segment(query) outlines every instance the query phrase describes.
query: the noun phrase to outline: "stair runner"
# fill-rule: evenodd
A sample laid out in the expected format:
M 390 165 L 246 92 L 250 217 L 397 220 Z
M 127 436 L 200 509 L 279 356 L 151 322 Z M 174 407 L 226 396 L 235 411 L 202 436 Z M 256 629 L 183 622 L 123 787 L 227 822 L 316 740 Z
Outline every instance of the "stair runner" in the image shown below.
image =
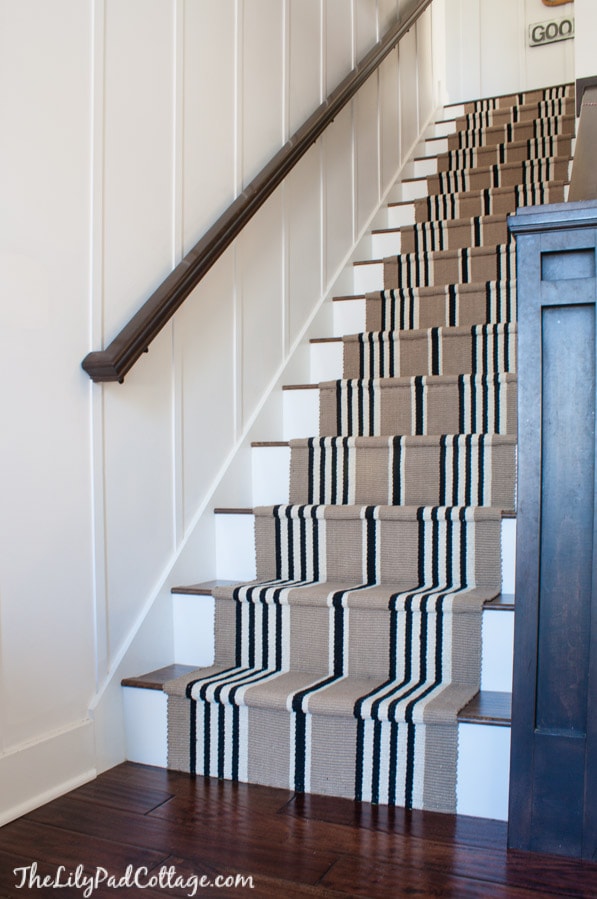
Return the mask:
M 428 178 L 428 196 L 416 201 L 416 225 L 401 229 L 401 254 L 384 261 L 385 290 L 366 296 L 366 333 L 344 338 L 344 379 L 320 384 L 320 435 L 291 442 L 290 503 L 255 509 L 256 582 L 216 589 L 215 664 L 168 683 L 169 767 L 194 773 L 390 804 L 452 812 L 456 810 L 457 712 L 479 691 L 482 605 L 501 592 L 500 534 L 503 511 L 515 509 L 516 396 L 516 312 L 515 247 L 506 229 L 506 214 L 521 204 L 563 201 L 574 125 L 572 88 L 565 87 L 468 104 L 447 152 L 438 157 L 438 174 Z

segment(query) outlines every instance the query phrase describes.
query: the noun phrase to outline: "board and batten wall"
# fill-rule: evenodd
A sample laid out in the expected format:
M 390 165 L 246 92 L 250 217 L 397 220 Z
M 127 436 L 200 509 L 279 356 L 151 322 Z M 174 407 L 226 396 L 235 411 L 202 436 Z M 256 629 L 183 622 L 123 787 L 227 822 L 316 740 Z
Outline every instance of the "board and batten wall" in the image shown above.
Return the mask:
M 575 77 L 575 39 L 534 47 L 528 47 L 528 29 L 531 24 L 553 21 L 575 16 L 577 34 L 581 30 L 585 17 L 595 15 L 590 10 L 594 5 L 593 0 L 579 0 L 556 7 L 548 7 L 538 0 L 446 0 L 446 32 L 447 36 L 446 81 L 449 102 L 455 103 L 474 98 L 491 96 L 573 81 Z M 589 31 L 594 49 L 595 29 Z
M 119 678 L 171 662 L 172 628 L 168 593 L 174 575 L 199 580 L 212 576 L 214 536 L 212 508 L 216 491 L 241 504 L 250 499 L 238 471 L 246 470 L 247 438 L 276 421 L 282 373 L 300 374 L 304 352 L 294 351 L 435 106 L 443 73 L 443 0 L 438 0 L 313 148 L 199 286 L 122 384 L 93 385 L 79 366 L 84 354 L 107 344 L 176 263 L 306 117 L 381 35 L 410 0 L 52 0 L 0 0 L 0 109 L 2 114 L 0 248 L 0 333 L 2 434 L 0 445 L 0 824 L 122 760 L 124 749 Z

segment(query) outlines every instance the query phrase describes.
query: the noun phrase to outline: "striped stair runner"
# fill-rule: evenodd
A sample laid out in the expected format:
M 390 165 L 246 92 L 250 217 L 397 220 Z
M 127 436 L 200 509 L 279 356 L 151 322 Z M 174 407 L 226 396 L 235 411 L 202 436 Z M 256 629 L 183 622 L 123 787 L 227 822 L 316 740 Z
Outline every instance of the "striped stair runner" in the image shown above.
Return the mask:
M 345 336 L 343 379 L 320 384 L 320 434 L 291 441 L 290 502 L 254 509 L 257 580 L 244 585 L 215 588 L 215 665 L 167 683 L 169 766 L 176 770 L 375 802 L 452 812 L 456 809 L 457 713 L 479 690 L 482 606 L 501 592 L 500 536 L 502 515 L 515 509 L 516 425 L 516 314 L 515 247 L 508 235 L 504 217 L 519 204 L 563 200 L 574 122 L 572 88 L 558 88 L 467 104 L 453 147 L 437 159 L 439 174 L 428 178 L 429 196 L 416 202 L 416 225 L 401 229 L 401 255 L 384 260 L 385 290 L 366 295 L 366 333 Z

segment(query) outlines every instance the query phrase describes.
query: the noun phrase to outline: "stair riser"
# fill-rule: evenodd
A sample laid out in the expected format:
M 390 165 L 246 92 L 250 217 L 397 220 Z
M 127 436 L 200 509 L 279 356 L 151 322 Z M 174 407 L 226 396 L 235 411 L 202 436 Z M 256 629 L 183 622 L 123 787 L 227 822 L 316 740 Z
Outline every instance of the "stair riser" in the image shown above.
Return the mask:
M 367 332 L 358 336 L 347 338 L 344 342 L 343 378 L 381 378 L 426 375 L 493 374 L 516 371 L 516 325 L 503 324 L 477 328 L 473 333 L 467 328 L 415 330 L 403 335 L 400 331 Z
M 361 504 L 419 506 L 467 505 L 494 506 L 506 511 L 515 511 L 516 438 L 509 436 L 488 436 L 450 435 L 442 437 L 315 438 L 294 443 L 291 450 L 289 502 L 297 504 Z M 284 469 L 282 485 L 287 483 L 288 465 Z
M 453 150 L 437 158 L 437 169 L 424 174 L 435 174 L 435 172 L 456 171 L 463 169 L 491 166 L 498 164 L 521 162 L 528 160 L 545 159 L 554 157 L 567 158 L 572 154 L 572 138 L 568 136 L 558 136 L 553 138 L 544 138 L 533 141 L 508 144 L 500 144 L 494 147 L 481 147 L 464 150 Z
M 364 296 L 353 299 L 337 301 L 333 302 L 333 336 L 337 337 L 341 337 L 346 334 L 358 333 L 366 329 L 366 304 Z M 332 380 L 340 376 L 339 374 L 329 379 Z
M 220 514 L 215 516 L 216 534 L 216 566 L 215 577 L 241 581 L 256 579 L 254 517 L 248 514 Z M 500 535 L 502 564 L 501 577 L 501 588 L 503 593 L 514 593 L 515 550 L 515 519 L 504 519 L 501 523 Z
M 471 433 L 517 434 L 516 375 L 506 373 L 501 375 L 448 376 L 383 379 L 376 381 L 349 381 L 325 382 L 320 385 L 320 412 L 319 435 L 324 436 L 372 436 L 389 434 L 424 435 Z
M 516 371 L 516 339 L 514 329 L 506 337 L 501 329 L 487 330 L 485 336 L 471 337 L 469 328 L 467 335 L 450 333 L 443 339 L 440 331 L 435 338 L 428 334 L 413 335 L 411 339 L 403 335 L 377 334 L 336 342 L 316 343 L 310 345 L 310 382 L 315 383 L 342 378 L 370 377 L 374 378 L 418 375 L 472 373 L 489 373 L 493 371 Z M 477 346 L 481 339 L 484 346 Z
M 457 813 L 503 820 L 507 819 L 509 762 L 510 746 L 510 729 L 484 725 L 458 724 L 458 737 Z M 167 764 L 167 696 L 160 691 L 123 688 L 126 731 L 126 754 L 129 761 L 165 768 Z M 272 758 L 269 750 L 263 754 L 267 759 Z
M 180 595 L 173 597 L 174 659 L 179 664 L 207 667 L 214 664 L 215 656 L 214 635 L 216 602 L 228 604 L 226 600 L 216 601 L 213 596 Z M 514 610 L 497 610 L 486 608 L 482 612 L 481 663 L 481 689 L 495 691 L 510 692 L 512 685 L 512 671 Z M 329 656 L 329 645 L 323 644 L 321 660 Z M 380 636 L 380 646 L 387 640 L 387 625 Z M 353 621 L 357 623 L 362 611 L 354 610 Z M 323 633 L 327 632 L 329 622 L 323 621 Z M 299 668 L 307 667 L 299 661 Z M 319 636 L 314 632 L 313 636 L 316 640 Z M 322 612 L 322 616 L 331 614 Z
M 447 138 L 448 150 L 481 146 L 494 146 L 501 143 L 538 139 L 542 137 L 565 135 L 573 136 L 576 120 L 574 115 L 554 117 L 549 119 L 529 119 L 516 122 L 508 122 L 481 128 L 475 128 L 460 131 Z
M 452 285 L 415 289 L 393 290 L 368 294 L 365 311 L 366 327 L 360 330 L 377 331 L 413 330 L 442 327 L 473 327 L 483 323 L 496 324 L 516 321 L 516 281 L 502 282 L 489 282 L 465 285 Z
M 421 223 L 412 228 L 402 229 L 400 243 L 401 247 L 400 252 L 407 253 L 460 249 L 466 247 L 475 247 L 488 246 L 508 243 L 509 235 L 506 221 L 500 217 L 494 218 L 481 216 L 470 221 L 465 219 L 452 221 L 448 223 Z
M 473 519 L 469 511 L 458 508 L 438 509 L 432 514 L 419 515 L 413 507 L 356 507 L 331 506 L 257 508 L 255 518 L 255 538 L 258 580 L 289 579 L 293 581 L 330 581 L 356 585 L 370 583 L 391 586 L 393 592 L 402 583 L 407 590 L 420 583 L 458 586 L 467 584 L 499 591 L 501 578 L 500 549 L 500 510 L 477 509 Z M 387 600 L 384 592 L 382 601 L 385 607 Z
M 353 266 L 353 294 L 360 295 L 372 291 L 383 289 L 384 285 L 384 269 L 383 258 L 373 261 L 360 263 Z
M 559 185 L 542 186 L 538 185 L 522 185 L 492 189 L 488 188 L 482 191 L 464 192 L 453 195 L 441 195 L 431 196 L 415 201 L 415 218 L 418 223 L 456 219 L 467 219 L 483 215 L 507 215 L 513 213 L 520 206 L 565 202 L 567 195 L 567 187 L 563 182 Z
M 459 283 L 476 283 L 508 280 L 516 277 L 515 247 L 513 243 L 493 246 L 430 252 L 423 255 L 414 253 L 386 258 L 383 263 L 383 279 L 385 289 L 395 289 L 401 287 L 435 286 Z M 381 288 L 375 286 L 368 289 L 372 292 Z
M 496 168 L 492 166 L 456 171 L 441 172 L 427 179 L 427 195 L 433 195 L 475 191 L 495 187 L 506 187 L 521 184 L 530 184 L 543 180 L 568 181 L 571 173 L 571 162 L 565 159 L 513 162 Z M 425 196 L 425 193 L 419 193 L 418 197 Z

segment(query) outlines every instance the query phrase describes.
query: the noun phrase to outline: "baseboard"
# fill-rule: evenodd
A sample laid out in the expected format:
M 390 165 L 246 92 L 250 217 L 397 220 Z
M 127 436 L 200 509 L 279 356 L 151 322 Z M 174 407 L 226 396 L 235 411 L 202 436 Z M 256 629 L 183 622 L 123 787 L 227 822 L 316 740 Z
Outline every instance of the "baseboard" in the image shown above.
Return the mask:
M 89 719 L 85 719 L 62 731 L 53 733 L 33 743 L 24 744 L 11 750 L 0 756 L 0 827 L 9 822 L 91 780 L 96 776 L 93 729 L 93 722 Z

